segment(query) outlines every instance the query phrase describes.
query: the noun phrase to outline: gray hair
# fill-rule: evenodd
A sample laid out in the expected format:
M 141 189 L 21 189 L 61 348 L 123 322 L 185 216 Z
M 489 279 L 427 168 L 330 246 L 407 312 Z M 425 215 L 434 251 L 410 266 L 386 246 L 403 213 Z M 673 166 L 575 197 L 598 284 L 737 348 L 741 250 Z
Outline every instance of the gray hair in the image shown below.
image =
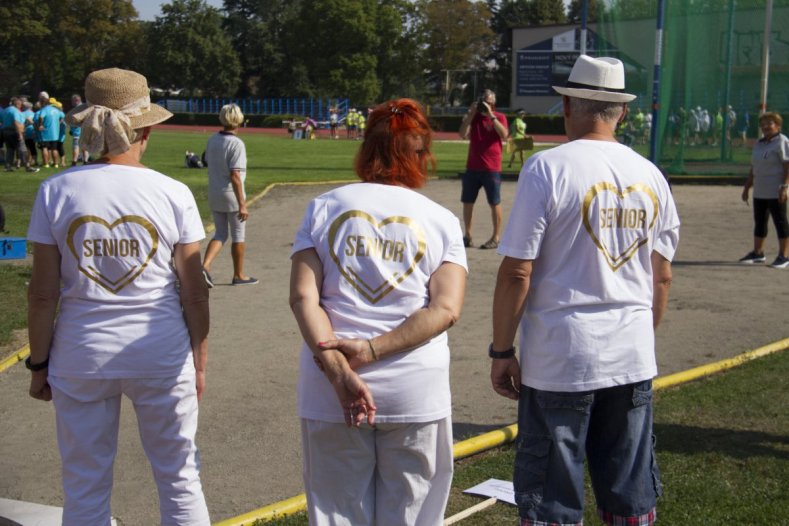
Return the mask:
M 579 97 L 569 97 L 571 112 L 583 115 L 595 121 L 603 121 L 605 122 L 618 121 L 623 112 L 623 103 L 619 102 L 612 102 L 578 98 Z

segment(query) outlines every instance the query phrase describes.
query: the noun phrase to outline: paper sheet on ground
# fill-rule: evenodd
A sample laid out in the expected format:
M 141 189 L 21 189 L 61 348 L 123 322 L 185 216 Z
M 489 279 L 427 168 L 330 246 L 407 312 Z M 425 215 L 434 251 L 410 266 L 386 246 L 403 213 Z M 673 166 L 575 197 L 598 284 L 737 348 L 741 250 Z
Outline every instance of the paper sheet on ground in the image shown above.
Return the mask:
M 516 506 L 514 495 L 513 483 L 511 481 L 507 481 L 496 479 L 490 479 L 464 491 L 466 493 L 491 497 L 495 497 L 497 500 L 511 504 Z

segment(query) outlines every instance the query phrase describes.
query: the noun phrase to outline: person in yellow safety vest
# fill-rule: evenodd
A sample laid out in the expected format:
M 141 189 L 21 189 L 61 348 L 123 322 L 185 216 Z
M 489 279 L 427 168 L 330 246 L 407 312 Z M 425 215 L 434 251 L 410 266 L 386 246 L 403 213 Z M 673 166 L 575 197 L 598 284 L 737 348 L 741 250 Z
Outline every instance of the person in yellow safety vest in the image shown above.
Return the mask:
M 356 112 L 355 108 L 351 108 L 348 113 L 346 117 L 346 122 L 347 138 L 350 139 L 355 138 L 356 132 Z
M 523 151 L 533 149 L 533 139 L 530 145 L 526 134 L 527 125 L 524 119 L 526 115 L 526 111 L 520 108 L 517 113 L 512 125 L 510 128 L 510 136 L 512 152 L 508 164 L 508 168 L 511 168 L 515 157 L 518 153 L 521 165 L 523 165 Z
M 356 140 L 362 140 L 364 136 L 364 132 L 366 125 L 366 119 L 364 115 L 361 110 L 356 114 L 357 125 L 358 129 Z

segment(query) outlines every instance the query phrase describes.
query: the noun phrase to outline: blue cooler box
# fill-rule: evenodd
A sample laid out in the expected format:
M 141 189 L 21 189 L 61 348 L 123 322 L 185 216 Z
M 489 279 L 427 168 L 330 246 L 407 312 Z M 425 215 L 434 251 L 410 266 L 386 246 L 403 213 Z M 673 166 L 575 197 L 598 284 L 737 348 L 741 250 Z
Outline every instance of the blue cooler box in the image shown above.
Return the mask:
M 26 238 L 10 238 L 0 238 L 0 259 L 24 259 L 26 256 Z

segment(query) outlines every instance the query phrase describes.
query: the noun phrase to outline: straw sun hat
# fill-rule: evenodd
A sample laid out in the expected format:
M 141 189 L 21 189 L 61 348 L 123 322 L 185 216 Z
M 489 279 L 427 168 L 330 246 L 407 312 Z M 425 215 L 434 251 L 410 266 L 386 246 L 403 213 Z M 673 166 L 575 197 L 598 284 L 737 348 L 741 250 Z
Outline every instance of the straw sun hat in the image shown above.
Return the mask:
M 173 115 L 159 105 L 151 103 L 149 88 L 145 77 L 135 72 L 116 68 L 93 71 L 85 80 L 85 103 L 78 105 L 67 114 L 66 121 L 70 126 L 82 127 L 81 140 L 93 155 L 118 155 L 128 150 L 136 135 L 134 131 L 162 122 Z
M 631 102 L 636 96 L 624 92 L 625 84 L 624 66 L 620 60 L 609 57 L 594 58 L 587 55 L 580 55 L 574 64 L 567 82 L 564 87 L 558 86 L 553 86 L 554 90 L 560 94 L 572 97 L 609 102 Z

